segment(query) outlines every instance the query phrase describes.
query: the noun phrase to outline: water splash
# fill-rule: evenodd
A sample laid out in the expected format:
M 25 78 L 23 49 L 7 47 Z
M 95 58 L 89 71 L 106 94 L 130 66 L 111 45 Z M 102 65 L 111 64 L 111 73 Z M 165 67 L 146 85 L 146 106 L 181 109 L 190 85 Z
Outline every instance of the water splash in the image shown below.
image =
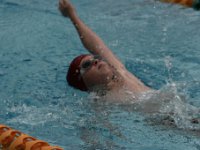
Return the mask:
M 172 75 L 171 70 L 173 66 L 172 61 L 172 57 L 170 56 L 166 56 L 164 60 L 167 70 L 168 75 L 168 79 L 167 83 L 172 83 L 173 82 L 172 79 Z
M 144 93 L 140 98 L 137 104 L 138 111 L 145 113 L 150 121 L 157 124 L 172 125 L 182 129 L 196 130 L 200 130 L 200 109 L 187 103 L 186 96 L 179 93 L 178 92 L 178 88 L 176 84 L 172 83 L 173 84 L 169 84 L 165 87 L 158 91 L 153 91 L 148 93 Z

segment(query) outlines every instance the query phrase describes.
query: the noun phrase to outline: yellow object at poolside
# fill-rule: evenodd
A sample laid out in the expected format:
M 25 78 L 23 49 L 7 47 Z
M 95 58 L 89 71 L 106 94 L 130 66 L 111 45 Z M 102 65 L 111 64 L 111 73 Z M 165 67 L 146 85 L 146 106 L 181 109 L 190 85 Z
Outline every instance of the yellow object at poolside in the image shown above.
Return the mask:
M 0 150 L 63 150 L 62 148 L 55 146 L 50 146 L 47 142 L 39 140 L 23 133 L 19 131 L 11 129 L 11 128 L 5 125 L 0 124 Z

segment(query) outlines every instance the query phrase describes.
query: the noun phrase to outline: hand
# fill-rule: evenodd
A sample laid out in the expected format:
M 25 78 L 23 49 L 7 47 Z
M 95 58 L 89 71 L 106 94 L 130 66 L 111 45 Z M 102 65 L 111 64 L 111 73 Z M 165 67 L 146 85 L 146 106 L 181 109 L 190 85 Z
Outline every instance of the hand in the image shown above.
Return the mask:
M 63 16 L 67 17 L 71 17 L 70 16 L 75 10 L 73 6 L 70 2 L 69 0 L 59 0 L 59 9 Z

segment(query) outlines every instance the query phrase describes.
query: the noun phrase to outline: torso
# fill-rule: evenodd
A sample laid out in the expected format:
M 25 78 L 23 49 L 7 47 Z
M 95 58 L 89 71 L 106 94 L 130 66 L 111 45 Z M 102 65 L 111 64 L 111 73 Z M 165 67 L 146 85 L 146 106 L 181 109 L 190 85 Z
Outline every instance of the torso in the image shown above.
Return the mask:
M 124 87 L 136 94 L 138 94 L 142 92 L 145 92 L 151 89 L 145 85 L 140 80 L 127 70 L 125 69 L 122 70 L 119 71 L 119 72 L 122 77 L 124 80 Z
M 118 79 L 114 81 L 114 89 L 112 86 L 112 89 L 107 91 L 106 91 L 104 95 L 101 95 L 101 100 L 107 101 L 110 102 L 128 103 L 134 103 L 140 96 L 143 93 L 151 90 L 150 88 L 146 86 L 137 78 L 129 72 L 127 70 L 121 69 L 123 70 L 117 70 L 117 73 Z
M 150 88 L 145 85 L 136 77 L 131 73 L 124 67 L 123 66 L 117 68 L 113 67 L 113 72 L 116 77 L 107 85 L 108 88 L 102 91 L 97 91 L 97 96 L 100 96 L 102 101 L 103 100 L 109 102 L 118 102 L 122 103 L 133 102 L 137 100 L 140 96 L 143 93 L 151 90 Z

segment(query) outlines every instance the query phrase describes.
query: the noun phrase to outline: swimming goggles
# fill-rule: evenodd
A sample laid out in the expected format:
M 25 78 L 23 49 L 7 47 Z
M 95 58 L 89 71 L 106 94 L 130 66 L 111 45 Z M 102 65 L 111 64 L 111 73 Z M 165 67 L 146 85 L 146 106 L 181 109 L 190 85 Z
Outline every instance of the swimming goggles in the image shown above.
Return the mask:
M 80 70 L 82 76 L 87 70 L 88 70 L 95 64 L 100 60 L 102 60 L 102 58 L 98 56 L 94 56 L 94 57 L 85 61 L 80 65 Z

